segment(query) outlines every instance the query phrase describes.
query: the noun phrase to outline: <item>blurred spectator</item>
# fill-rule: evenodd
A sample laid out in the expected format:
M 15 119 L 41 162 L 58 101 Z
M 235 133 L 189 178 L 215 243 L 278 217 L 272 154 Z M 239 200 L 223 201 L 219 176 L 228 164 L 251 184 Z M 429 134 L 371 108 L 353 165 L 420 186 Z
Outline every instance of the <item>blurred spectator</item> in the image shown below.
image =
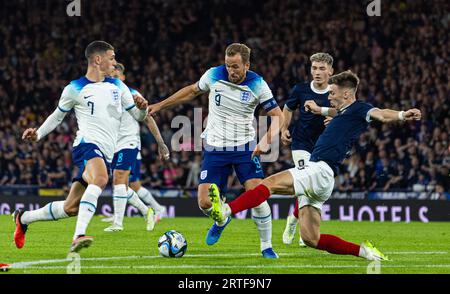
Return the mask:
M 401 109 L 416 107 L 422 109 L 423 119 L 419 122 L 385 125 L 374 123 L 355 143 L 354 152 L 341 168 L 343 174 L 335 183 L 341 191 L 400 189 L 423 191 L 450 191 L 449 182 L 450 155 L 449 66 L 448 1 L 383 1 L 383 17 L 367 17 L 364 1 L 352 0 L 343 2 L 334 0 L 300 1 L 251 0 L 245 1 L 220 0 L 208 1 L 85 1 L 81 17 L 67 18 L 65 1 L 49 0 L 45 1 L 8 1 L 2 4 L 0 15 L 0 185 L 31 184 L 46 187 L 69 187 L 74 171 L 71 162 L 72 143 L 77 127 L 73 114 L 69 114 L 53 133 L 36 144 L 23 143 L 21 136 L 25 128 L 39 126 L 55 108 L 63 86 L 85 73 L 84 48 L 92 40 L 103 39 L 113 44 L 116 49 L 117 59 L 127 67 L 127 82 L 152 102 L 162 100 L 182 87 L 197 81 L 209 67 L 222 64 L 225 46 L 233 42 L 247 43 L 252 49 L 251 68 L 262 75 L 268 83 L 282 108 L 293 84 L 309 79 L 309 55 L 318 51 L 330 52 L 335 58 L 335 72 L 351 69 L 362 78 L 357 98 L 372 103 L 375 107 Z M 154 187 L 196 187 L 202 158 L 194 151 L 171 156 L 171 163 L 165 164 L 159 161 L 156 142 L 149 132 L 142 127 L 142 178 L 144 184 Z M 164 139 L 171 149 L 172 136 L 178 129 L 171 129 L 171 122 L 178 115 L 186 116 L 193 123 L 194 114 L 193 107 L 202 107 L 202 122 L 207 114 L 208 96 L 202 95 L 188 104 L 162 111 L 155 117 Z M 270 175 L 292 166 L 289 149 L 283 147 L 276 162 L 264 164 L 265 174 Z M 196 139 L 192 132 L 191 141 L 182 142 L 181 150 L 188 150 Z M 233 174 L 229 184 L 237 189 L 240 185 Z

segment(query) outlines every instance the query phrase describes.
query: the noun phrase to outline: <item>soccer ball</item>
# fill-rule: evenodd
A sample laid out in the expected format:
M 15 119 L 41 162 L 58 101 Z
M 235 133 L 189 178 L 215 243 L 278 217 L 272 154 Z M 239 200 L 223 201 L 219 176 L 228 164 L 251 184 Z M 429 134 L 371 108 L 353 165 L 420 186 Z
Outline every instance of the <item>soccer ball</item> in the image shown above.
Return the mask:
M 159 253 L 164 257 L 182 257 L 185 253 L 187 249 L 187 242 L 182 234 L 174 230 L 171 230 L 166 232 L 160 237 L 158 241 L 158 245 Z

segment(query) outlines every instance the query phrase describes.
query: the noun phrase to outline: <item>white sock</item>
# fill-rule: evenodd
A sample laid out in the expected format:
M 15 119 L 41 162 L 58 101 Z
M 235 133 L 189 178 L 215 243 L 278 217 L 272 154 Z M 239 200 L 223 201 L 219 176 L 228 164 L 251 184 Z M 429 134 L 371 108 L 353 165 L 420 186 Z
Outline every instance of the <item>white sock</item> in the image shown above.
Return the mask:
M 114 185 L 113 190 L 113 197 L 114 215 L 114 219 L 113 223 L 117 225 L 122 226 L 127 202 L 128 200 L 127 188 L 125 184 L 120 184 L 118 185 Z
M 141 188 L 137 191 L 137 194 L 142 201 L 151 206 L 154 210 L 156 214 L 157 214 L 163 210 L 163 208 L 155 199 L 152 195 L 150 191 L 143 187 L 139 187 Z
M 207 216 L 210 217 L 212 209 L 212 207 L 205 209 L 204 209 L 200 207 L 199 207 L 202 212 Z
M 142 202 L 137 194 L 129 187 L 128 188 L 128 203 L 138 209 L 143 216 L 146 217 L 148 212 L 148 207 Z
M 34 222 L 41 221 L 48 221 L 61 219 L 69 217 L 65 212 L 63 206 L 64 208 L 64 201 L 55 201 L 57 202 L 52 202 L 39 209 L 32 211 L 26 211 L 22 214 L 21 219 L 22 224 L 28 225 Z
M 261 251 L 272 247 L 271 239 L 272 235 L 272 219 L 270 207 L 265 200 L 263 203 L 256 207 L 252 209 L 252 218 L 256 225 L 259 232 L 261 244 Z
M 225 226 L 226 222 L 227 224 L 228 218 L 227 216 L 222 222 L 216 222 L 216 225 L 221 227 Z
M 88 225 L 94 214 L 95 214 L 98 198 L 102 192 L 101 188 L 93 184 L 89 184 L 84 193 L 81 199 L 79 209 L 74 237 L 74 241 L 79 235 L 85 235 Z

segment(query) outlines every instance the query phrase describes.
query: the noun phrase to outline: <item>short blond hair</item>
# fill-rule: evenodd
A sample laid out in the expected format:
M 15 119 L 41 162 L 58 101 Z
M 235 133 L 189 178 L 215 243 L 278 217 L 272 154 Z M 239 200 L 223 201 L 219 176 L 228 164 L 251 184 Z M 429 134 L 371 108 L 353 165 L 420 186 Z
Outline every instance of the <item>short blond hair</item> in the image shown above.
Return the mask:
M 330 65 L 332 68 L 334 62 L 333 58 L 330 54 L 321 52 L 319 52 L 310 56 L 310 59 L 311 63 L 314 62 L 323 62 Z
M 226 56 L 232 57 L 236 55 L 236 54 L 240 54 L 242 58 L 243 63 L 245 64 L 250 62 L 251 49 L 247 46 L 245 44 L 239 43 L 234 43 L 232 44 L 231 44 L 227 47 L 225 52 Z

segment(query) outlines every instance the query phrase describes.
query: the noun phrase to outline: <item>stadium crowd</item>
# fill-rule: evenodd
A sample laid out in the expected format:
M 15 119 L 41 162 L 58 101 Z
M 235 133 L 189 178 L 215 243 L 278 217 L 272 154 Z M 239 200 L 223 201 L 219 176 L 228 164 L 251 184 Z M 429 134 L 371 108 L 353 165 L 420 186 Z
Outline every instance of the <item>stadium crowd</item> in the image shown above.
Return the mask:
M 138 89 L 150 102 L 164 99 L 185 85 L 197 81 L 207 68 L 223 63 L 225 45 L 235 42 L 247 43 L 252 49 L 251 69 L 261 74 L 269 84 L 280 106 L 284 105 L 291 89 L 296 83 L 309 80 L 309 55 L 319 51 L 329 52 L 335 59 L 335 73 L 349 68 L 360 76 L 361 82 L 357 97 L 381 108 L 404 109 L 416 107 L 421 109 L 423 118 L 420 122 L 388 125 L 374 124 L 357 141 L 352 153 L 342 166 L 336 189 L 341 192 L 402 190 L 448 192 L 450 188 L 449 172 L 450 164 L 449 135 L 450 130 L 449 53 L 449 1 L 383 1 L 381 17 L 368 17 L 364 1 L 274 1 L 233 1 L 229 0 L 197 1 L 139 1 L 135 0 L 101 1 L 82 1 L 81 17 L 67 17 L 64 1 L 12 1 L 3 3 L 0 12 L 0 185 L 38 185 L 42 187 L 69 187 L 72 177 L 71 146 L 77 127 L 72 113 L 49 137 L 36 144 L 27 144 L 20 139 L 25 127 L 38 127 L 55 108 L 63 87 L 70 81 L 84 75 L 84 47 L 93 40 L 101 39 L 111 43 L 116 49 L 117 60 L 125 64 L 128 85 Z M 197 186 L 201 163 L 201 152 L 173 152 L 169 163 L 164 164 L 157 159 L 157 144 L 147 129 L 142 126 L 142 182 L 146 186 L 172 188 L 193 188 Z M 193 107 L 207 106 L 206 93 L 192 103 L 161 112 L 155 117 L 167 145 L 173 149 L 172 136 L 178 130 L 171 127 L 172 119 L 180 114 L 194 119 Z M 277 161 L 264 164 L 265 173 L 269 175 L 292 166 L 289 148 L 283 146 Z M 181 149 L 188 150 L 195 142 L 183 142 Z M 230 178 L 231 187 L 240 187 L 237 178 Z M 207 117 L 207 108 L 203 107 L 202 118 Z

